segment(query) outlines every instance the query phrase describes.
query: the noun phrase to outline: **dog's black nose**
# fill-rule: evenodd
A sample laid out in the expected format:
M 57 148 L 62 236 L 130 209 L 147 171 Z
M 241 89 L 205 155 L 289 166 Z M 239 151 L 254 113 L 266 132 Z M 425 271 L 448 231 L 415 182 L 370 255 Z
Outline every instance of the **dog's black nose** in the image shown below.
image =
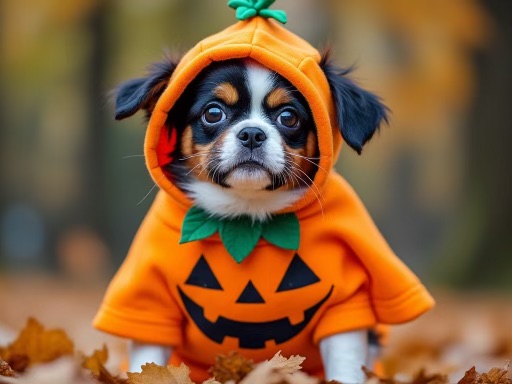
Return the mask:
M 252 127 L 248 127 L 241 130 L 237 136 L 240 141 L 242 145 L 252 150 L 261 146 L 266 139 L 267 138 L 264 132 L 260 128 Z

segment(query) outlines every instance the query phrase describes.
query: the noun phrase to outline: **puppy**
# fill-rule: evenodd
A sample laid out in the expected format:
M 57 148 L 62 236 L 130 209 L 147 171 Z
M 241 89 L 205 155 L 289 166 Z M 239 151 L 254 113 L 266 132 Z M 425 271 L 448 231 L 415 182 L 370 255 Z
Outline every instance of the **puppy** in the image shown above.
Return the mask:
M 176 137 L 176 144 L 169 152 L 169 162 L 163 167 L 166 175 L 198 206 L 213 215 L 226 218 L 249 216 L 254 221 L 265 221 L 270 215 L 299 201 L 308 189 L 313 189 L 321 205 L 320 193 L 313 181 L 319 169 L 319 154 L 315 122 L 305 97 L 285 78 L 250 59 L 215 62 L 203 70 L 187 88 L 170 112 L 166 122 L 167 135 Z M 331 64 L 327 53 L 322 59 L 321 66 L 328 80 L 335 104 L 338 122 L 343 138 L 358 153 L 386 118 L 386 109 L 374 95 L 359 88 L 347 76 L 349 71 L 340 70 Z M 337 380 L 350 383 L 364 381 L 360 366 L 369 364 L 368 329 L 328 336 L 319 342 L 327 380 Z M 142 109 L 150 116 L 176 65 L 172 60 L 155 66 L 147 78 L 133 80 L 122 85 L 117 91 L 116 118 L 123 119 Z M 142 364 L 152 361 L 162 365 L 166 364 L 172 351 L 171 347 L 132 342 L 130 371 L 139 371 Z
M 250 60 L 214 63 L 191 84 L 170 115 L 168 125 L 177 130 L 178 144 L 166 169 L 171 177 L 197 205 L 214 215 L 224 217 L 250 216 L 254 220 L 265 220 L 272 213 L 291 205 L 301 197 L 305 189 L 311 186 L 318 164 L 317 140 L 312 115 L 304 98 L 287 80 Z

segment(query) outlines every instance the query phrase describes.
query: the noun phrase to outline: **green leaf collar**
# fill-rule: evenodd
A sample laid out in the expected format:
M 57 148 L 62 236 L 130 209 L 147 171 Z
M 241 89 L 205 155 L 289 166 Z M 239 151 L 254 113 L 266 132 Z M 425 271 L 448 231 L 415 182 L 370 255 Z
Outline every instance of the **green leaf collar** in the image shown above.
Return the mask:
M 240 20 L 246 20 L 256 16 L 260 16 L 266 18 L 272 18 L 282 23 L 282 24 L 286 24 L 287 20 L 287 16 L 286 12 L 282 10 L 278 10 L 268 9 L 276 0 L 228 0 L 228 6 L 236 10 L 236 17 Z
M 251 218 L 244 216 L 231 219 L 222 219 L 211 215 L 199 207 L 194 206 L 187 211 L 182 227 L 180 244 L 205 239 L 218 232 L 223 243 L 229 254 L 240 264 L 252 251 L 261 237 L 270 243 L 284 249 L 293 250 L 297 250 L 300 242 L 300 226 L 299 221 L 294 213 L 274 215 L 266 222 L 254 222 Z

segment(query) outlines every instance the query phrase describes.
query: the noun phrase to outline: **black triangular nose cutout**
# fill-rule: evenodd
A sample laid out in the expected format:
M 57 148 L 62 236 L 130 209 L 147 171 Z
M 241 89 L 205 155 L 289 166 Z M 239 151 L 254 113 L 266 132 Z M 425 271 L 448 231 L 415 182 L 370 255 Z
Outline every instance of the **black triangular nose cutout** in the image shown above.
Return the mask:
M 239 297 L 236 302 L 239 303 L 265 303 L 264 299 L 263 298 L 259 293 L 253 283 L 249 280 L 248 284 L 247 285 Z
M 276 292 L 291 290 L 299 288 L 313 284 L 320 281 L 318 277 L 305 263 L 298 254 L 295 254 Z
M 194 267 L 190 275 L 184 284 L 193 285 L 205 288 L 220 290 L 223 290 L 221 286 L 203 255 L 202 254 L 200 258 Z

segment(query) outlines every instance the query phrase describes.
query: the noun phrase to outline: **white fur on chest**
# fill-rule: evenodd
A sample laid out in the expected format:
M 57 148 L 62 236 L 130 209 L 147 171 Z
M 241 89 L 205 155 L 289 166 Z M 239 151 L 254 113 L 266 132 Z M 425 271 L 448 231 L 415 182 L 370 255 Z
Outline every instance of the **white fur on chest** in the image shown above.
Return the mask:
M 305 190 L 304 188 L 288 191 L 280 191 L 227 189 L 208 182 L 193 180 L 182 187 L 187 191 L 187 195 L 193 200 L 195 204 L 210 213 L 220 217 L 235 217 L 243 215 L 249 216 L 255 220 L 264 220 L 268 218 L 270 214 L 290 206 L 299 200 L 304 194 Z

